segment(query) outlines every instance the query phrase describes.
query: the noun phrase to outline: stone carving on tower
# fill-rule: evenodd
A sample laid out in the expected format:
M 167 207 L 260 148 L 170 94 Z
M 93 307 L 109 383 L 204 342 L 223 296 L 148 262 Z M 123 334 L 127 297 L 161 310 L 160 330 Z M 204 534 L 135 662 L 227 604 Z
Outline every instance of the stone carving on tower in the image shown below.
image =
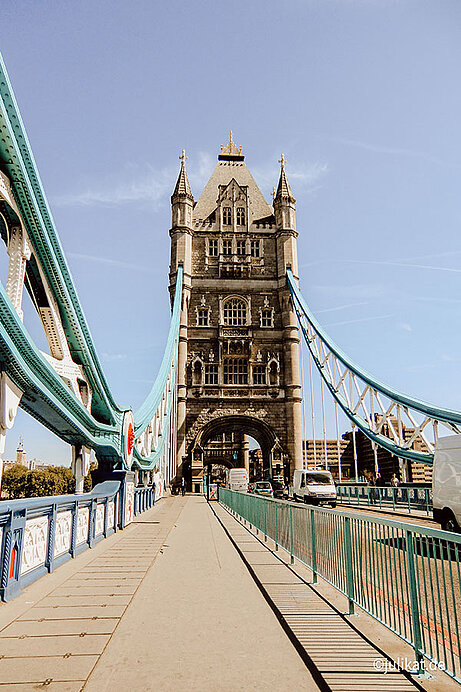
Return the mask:
M 186 156 L 183 150 L 179 175 L 171 200 L 172 209 L 170 285 L 173 296 L 176 274 L 179 264 L 184 266 L 184 286 L 179 343 L 178 376 L 178 459 L 191 490 L 200 491 L 204 468 L 213 462 L 213 454 L 219 456 L 214 441 L 227 438 L 233 453 L 222 463 L 239 466 L 248 463 L 248 436 L 260 443 L 266 477 L 283 474 L 290 481 L 295 467 L 302 467 L 302 432 L 298 326 L 286 281 L 286 270 L 289 266 L 297 278 L 295 201 L 288 182 L 283 154 L 279 182 L 271 206 L 265 199 L 245 163 L 242 148 L 234 143 L 231 131 L 229 143 L 221 148 L 216 167 L 197 201 L 193 197 L 186 171 Z

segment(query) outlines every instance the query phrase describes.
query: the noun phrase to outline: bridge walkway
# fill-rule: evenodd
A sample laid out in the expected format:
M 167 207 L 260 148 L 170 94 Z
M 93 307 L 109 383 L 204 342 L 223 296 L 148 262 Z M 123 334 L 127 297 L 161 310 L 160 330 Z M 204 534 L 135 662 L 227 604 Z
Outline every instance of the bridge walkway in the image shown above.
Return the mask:
M 168 497 L 137 518 L 133 524 L 25 589 L 21 597 L 0 607 L 0 691 L 99 692 L 116 689 L 144 692 L 151 690 L 265 690 L 284 691 L 288 689 L 343 691 L 415 690 L 420 686 L 398 672 L 381 673 L 374 668 L 373 660 L 383 655 L 314 589 L 305 584 L 302 572 L 293 571 L 225 510 L 216 504 L 208 506 L 201 496 Z M 441 689 L 429 684 L 423 689 Z

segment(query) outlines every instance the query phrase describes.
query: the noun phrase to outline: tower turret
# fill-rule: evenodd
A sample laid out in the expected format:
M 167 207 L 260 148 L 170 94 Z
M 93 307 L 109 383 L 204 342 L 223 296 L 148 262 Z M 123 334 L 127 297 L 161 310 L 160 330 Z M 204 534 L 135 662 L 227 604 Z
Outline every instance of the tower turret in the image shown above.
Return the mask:
M 185 163 L 187 158 L 184 149 L 180 157 L 181 163 L 181 167 L 175 188 L 171 198 L 172 210 L 172 228 L 183 227 L 192 228 L 192 212 L 194 203 L 194 199 L 192 193 L 187 175 Z
M 297 234 L 296 230 L 295 207 L 296 201 L 293 195 L 286 175 L 285 166 L 286 160 L 283 153 L 280 160 L 281 168 L 280 177 L 277 190 L 275 194 L 273 202 L 275 218 L 275 223 L 277 235 L 277 264 L 278 276 L 280 279 L 285 277 L 287 267 L 291 267 L 296 277 L 298 272 L 296 242 Z
M 283 153 L 280 160 L 281 170 L 277 191 L 274 198 L 274 207 L 276 228 L 279 230 L 296 230 L 295 211 L 295 206 L 296 202 L 287 179 L 285 168 L 286 159 Z
M 171 245 L 170 284 L 174 286 L 176 273 L 179 264 L 184 265 L 185 282 L 191 273 L 192 241 L 192 214 L 194 205 L 194 201 L 187 175 L 185 164 L 187 158 L 184 149 L 180 157 L 181 163 L 181 167 L 175 188 L 171 198 L 172 212 L 172 227 L 170 231 Z

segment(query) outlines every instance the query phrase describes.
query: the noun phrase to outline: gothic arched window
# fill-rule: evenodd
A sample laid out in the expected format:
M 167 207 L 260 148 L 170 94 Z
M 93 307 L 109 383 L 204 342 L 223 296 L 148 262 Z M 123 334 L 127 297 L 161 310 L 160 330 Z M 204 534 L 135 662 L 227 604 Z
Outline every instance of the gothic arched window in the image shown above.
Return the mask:
M 237 210 L 236 215 L 237 221 L 237 225 L 241 226 L 245 225 L 245 209 L 241 207 L 238 207 Z
M 239 298 L 231 298 L 226 300 L 223 307 L 223 315 L 224 325 L 229 326 L 239 326 L 246 325 L 247 321 L 247 307 L 245 302 Z

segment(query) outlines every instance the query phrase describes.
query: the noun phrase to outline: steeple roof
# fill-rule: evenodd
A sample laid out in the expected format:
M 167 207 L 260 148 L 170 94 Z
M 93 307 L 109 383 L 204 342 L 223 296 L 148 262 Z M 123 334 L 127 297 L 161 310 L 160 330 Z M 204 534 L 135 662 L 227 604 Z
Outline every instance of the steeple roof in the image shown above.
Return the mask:
M 285 170 L 285 165 L 286 159 L 283 153 L 279 162 L 281 165 L 281 170 L 280 177 L 276 194 L 274 198 L 274 202 L 281 200 L 288 201 L 294 204 L 296 201 L 293 195 L 289 184 L 287 178 Z
M 182 155 L 179 157 L 181 161 L 181 166 L 178 178 L 172 197 L 175 197 L 181 195 L 185 195 L 190 197 L 193 199 L 192 193 L 188 179 L 185 164 L 186 158 L 185 150 L 182 150 Z
M 220 188 L 228 186 L 233 179 L 239 187 L 245 188 L 249 201 L 249 221 L 253 222 L 257 220 L 270 218 L 273 214 L 273 208 L 268 204 L 245 163 L 241 145 L 237 146 L 233 140 L 232 132 L 230 132 L 229 143 L 225 146 L 221 146 L 221 152 L 218 157 L 218 162 L 199 198 L 194 208 L 193 216 L 196 221 L 207 219 L 211 213 L 215 211 Z

